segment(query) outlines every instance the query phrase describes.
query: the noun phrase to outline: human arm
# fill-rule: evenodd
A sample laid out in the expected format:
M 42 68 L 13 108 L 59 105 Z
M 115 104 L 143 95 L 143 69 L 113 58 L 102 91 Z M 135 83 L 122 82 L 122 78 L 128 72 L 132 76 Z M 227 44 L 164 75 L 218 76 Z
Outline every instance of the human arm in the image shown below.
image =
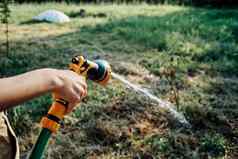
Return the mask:
M 74 107 L 87 93 L 87 86 L 85 82 L 84 78 L 71 71 L 67 70 L 47 69 L 39 69 L 19 75 L 7 78 L 0 79 L 0 110 L 4 110 L 28 100 L 41 95 L 47 92 L 52 92 L 56 94 L 62 98 L 70 102 L 67 112 L 68 114 Z

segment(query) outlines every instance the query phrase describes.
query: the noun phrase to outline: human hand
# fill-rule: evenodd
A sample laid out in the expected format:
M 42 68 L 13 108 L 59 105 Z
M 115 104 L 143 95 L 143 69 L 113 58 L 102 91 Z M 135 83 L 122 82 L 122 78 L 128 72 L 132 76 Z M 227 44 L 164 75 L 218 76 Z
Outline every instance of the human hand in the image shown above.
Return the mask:
M 56 86 L 55 89 L 52 90 L 53 93 L 55 98 L 60 98 L 65 100 L 70 103 L 69 104 L 68 107 L 66 111 L 66 114 L 71 112 L 74 108 L 87 94 L 87 86 L 86 81 L 84 77 L 79 75 L 72 71 L 66 70 L 57 70 L 55 75 L 54 82 Z

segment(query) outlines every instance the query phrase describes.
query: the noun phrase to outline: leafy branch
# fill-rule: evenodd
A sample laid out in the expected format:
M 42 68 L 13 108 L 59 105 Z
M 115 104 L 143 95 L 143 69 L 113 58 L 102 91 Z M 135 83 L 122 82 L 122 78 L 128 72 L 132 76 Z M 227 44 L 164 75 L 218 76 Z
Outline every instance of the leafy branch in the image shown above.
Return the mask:
M 10 51 L 9 46 L 9 22 L 11 11 L 9 7 L 10 1 L 11 0 L 1 0 L 0 3 L 0 22 L 5 25 L 5 33 L 4 31 L 6 39 L 5 45 L 6 47 L 6 53 L 8 57 Z

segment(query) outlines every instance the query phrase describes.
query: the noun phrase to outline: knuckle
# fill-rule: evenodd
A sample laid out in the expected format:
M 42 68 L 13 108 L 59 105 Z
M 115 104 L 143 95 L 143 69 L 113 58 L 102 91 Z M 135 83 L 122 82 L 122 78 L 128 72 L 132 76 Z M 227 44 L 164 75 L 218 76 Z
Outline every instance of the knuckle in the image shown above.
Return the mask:
M 75 103 L 76 103 L 80 102 L 81 98 L 81 96 L 79 95 L 75 95 Z
M 73 94 L 71 98 L 72 98 L 71 101 L 72 103 L 76 103 L 78 100 L 78 96 L 75 94 Z
M 87 87 L 87 85 L 85 81 L 80 80 L 79 83 L 82 87 L 86 89 Z
M 84 97 L 86 97 L 88 93 L 86 89 L 84 92 Z

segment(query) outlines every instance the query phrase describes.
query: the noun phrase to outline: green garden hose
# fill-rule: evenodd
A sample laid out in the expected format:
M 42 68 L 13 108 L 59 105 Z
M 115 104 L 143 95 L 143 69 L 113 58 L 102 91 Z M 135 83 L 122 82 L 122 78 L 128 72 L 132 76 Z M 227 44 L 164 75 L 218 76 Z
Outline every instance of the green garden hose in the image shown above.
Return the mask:
M 41 131 L 36 143 L 34 146 L 30 155 L 28 158 L 29 159 L 41 159 L 43 156 L 45 150 L 47 146 L 47 145 L 52 133 L 49 129 L 43 128 Z

